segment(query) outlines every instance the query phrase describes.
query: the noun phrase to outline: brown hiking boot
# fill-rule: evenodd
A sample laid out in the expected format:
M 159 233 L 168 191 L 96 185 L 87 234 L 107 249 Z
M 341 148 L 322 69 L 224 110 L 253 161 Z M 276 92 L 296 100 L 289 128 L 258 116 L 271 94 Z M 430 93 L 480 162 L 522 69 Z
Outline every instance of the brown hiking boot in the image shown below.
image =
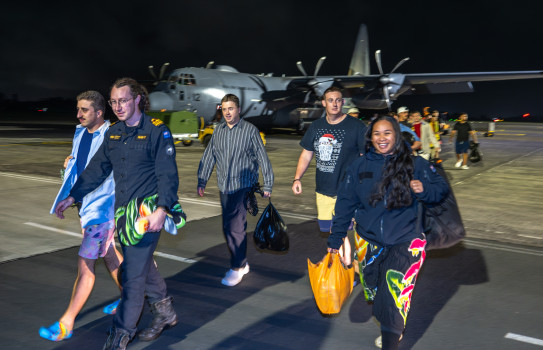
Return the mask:
M 173 307 L 173 297 L 168 297 L 152 304 L 151 305 L 151 310 L 154 315 L 153 319 L 150 326 L 141 331 L 138 336 L 140 340 L 145 341 L 151 341 L 158 338 L 164 329 L 175 326 L 178 322 L 177 315 Z

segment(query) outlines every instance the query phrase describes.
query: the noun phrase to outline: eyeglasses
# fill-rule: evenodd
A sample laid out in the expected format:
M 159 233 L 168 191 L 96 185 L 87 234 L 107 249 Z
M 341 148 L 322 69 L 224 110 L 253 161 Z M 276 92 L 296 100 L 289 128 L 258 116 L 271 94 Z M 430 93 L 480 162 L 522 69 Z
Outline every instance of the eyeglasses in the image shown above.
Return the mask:
M 111 107 L 116 107 L 118 105 L 122 106 L 120 107 L 125 107 L 128 101 L 133 100 L 133 98 L 128 98 L 130 99 L 121 99 L 117 101 L 115 100 L 109 100 L 108 102 Z

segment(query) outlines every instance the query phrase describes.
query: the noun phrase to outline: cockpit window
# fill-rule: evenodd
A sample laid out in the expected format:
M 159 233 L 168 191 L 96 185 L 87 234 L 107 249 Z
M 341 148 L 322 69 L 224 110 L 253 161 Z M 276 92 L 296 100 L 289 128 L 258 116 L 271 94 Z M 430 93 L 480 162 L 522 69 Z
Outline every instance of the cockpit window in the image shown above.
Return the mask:
M 181 85 L 196 85 L 196 81 L 193 74 L 189 74 L 183 73 L 179 75 L 177 82 L 177 83 Z
M 196 85 L 196 82 L 194 76 L 191 74 L 187 74 L 186 78 L 185 79 L 185 85 Z

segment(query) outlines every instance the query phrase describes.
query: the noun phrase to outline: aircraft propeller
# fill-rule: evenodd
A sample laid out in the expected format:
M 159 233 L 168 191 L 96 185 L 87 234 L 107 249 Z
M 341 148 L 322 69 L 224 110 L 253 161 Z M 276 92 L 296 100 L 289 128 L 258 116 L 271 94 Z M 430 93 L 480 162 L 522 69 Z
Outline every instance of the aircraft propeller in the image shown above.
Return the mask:
M 403 74 L 394 74 L 395 71 L 402 65 L 410 59 L 409 57 L 405 57 L 399 62 L 395 66 L 390 73 L 385 74 L 382 67 L 381 54 L 381 50 L 377 50 L 375 53 L 375 58 L 378 69 L 380 74 L 379 81 L 382 86 L 382 93 L 389 111 L 391 110 L 391 90 L 394 90 L 394 93 L 401 88 L 404 78 Z
M 326 59 L 326 56 L 322 56 L 318 61 L 315 68 L 313 76 L 313 78 L 315 78 L 320 70 L 323 64 Z M 305 70 L 301 61 L 297 61 L 296 64 L 297 67 L 304 77 L 308 77 L 308 75 Z
M 148 66 L 148 69 L 151 75 L 155 80 L 156 81 L 152 84 L 155 85 L 157 85 L 163 78 L 164 74 L 169 66 L 171 64 L 167 62 L 165 63 L 164 63 L 160 69 L 158 77 L 157 76 L 154 70 L 154 66 L 152 65 Z
M 303 66 L 301 61 L 297 61 L 299 62 L 296 62 L 296 65 L 300 72 L 301 72 L 303 76 L 307 77 L 307 74 Z
M 323 56 L 318 59 L 312 78 L 314 79 L 310 81 L 309 80 L 308 85 L 311 89 L 307 92 L 304 98 L 304 103 L 308 103 L 311 93 L 315 91 L 314 90 L 313 87 L 321 82 L 314 80 L 317 76 L 323 64 L 326 59 L 326 56 Z M 297 67 L 304 77 L 308 77 L 308 75 L 305 70 L 303 66 L 301 61 L 296 62 Z

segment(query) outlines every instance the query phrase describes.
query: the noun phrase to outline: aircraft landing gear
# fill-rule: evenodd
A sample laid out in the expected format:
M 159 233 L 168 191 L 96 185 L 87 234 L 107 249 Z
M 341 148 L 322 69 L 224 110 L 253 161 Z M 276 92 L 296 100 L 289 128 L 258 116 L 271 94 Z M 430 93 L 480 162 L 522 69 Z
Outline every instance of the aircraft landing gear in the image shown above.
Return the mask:
M 300 135 L 304 135 L 311 123 L 311 121 L 307 121 L 304 119 L 300 118 L 298 124 L 298 126 L 296 132 Z
M 206 134 L 202 140 L 202 143 L 205 148 L 207 147 L 211 139 L 211 135 L 208 134 L 207 136 Z

